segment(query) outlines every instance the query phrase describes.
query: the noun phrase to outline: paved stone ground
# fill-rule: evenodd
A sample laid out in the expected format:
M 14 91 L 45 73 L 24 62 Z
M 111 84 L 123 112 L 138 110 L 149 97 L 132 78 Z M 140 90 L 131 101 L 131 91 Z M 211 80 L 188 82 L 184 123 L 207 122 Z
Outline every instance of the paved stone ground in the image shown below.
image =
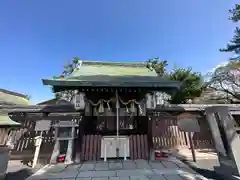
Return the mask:
M 161 161 L 148 161 L 144 160 L 128 161 L 114 161 L 102 162 L 104 161 L 96 162 L 86 162 L 81 164 L 71 165 L 57 164 L 59 165 L 50 165 L 46 168 L 30 177 L 26 180 L 49 180 L 47 179 L 56 180 L 195 180 L 207 180 L 205 178 L 194 171 L 185 164 L 179 160 L 171 158 L 173 159 L 169 159 Z
M 7 173 L 6 176 L 5 180 L 24 180 L 28 177 L 35 173 L 35 172 L 43 166 L 40 165 L 36 165 L 38 166 L 34 169 L 33 169 L 29 166 L 24 163 L 20 160 L 10 160 L 8 163 Z

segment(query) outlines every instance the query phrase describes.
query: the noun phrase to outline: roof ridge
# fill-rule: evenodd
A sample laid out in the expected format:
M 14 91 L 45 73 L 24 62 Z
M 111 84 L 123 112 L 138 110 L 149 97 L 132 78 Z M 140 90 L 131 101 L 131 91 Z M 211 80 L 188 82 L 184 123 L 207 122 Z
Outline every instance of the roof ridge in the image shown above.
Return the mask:
M 28 99 L 27 96 L 28 95 L 23 94 L 8 90 L 0 88 L 0 92 L 15 96 L 16 96 Z
M 146 67 L 146 63 L 144 62 L 122 62 L 106 61 L 98 61 L 86 60 L 82 60 L 82 65 L 106 65 L 117 66 L 121 66 L 136 67 Z

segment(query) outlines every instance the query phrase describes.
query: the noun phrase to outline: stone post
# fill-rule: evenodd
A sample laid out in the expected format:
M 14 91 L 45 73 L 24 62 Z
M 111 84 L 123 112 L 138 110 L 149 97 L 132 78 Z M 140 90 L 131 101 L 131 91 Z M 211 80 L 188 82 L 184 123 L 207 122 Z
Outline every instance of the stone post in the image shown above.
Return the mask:
M 57 162 L 57 158 L 60 152 L 60 143 L 58 139 L 57 139 L 59 128 L 58 130 L 58 126 L 55 130 L 55 143 L 52 155 L 51 154 L 50 164 L 56 163 Z
M 234 119 L 230 113 L 229 112 L 228 107 L 217 107 L 217 109 L 219 113 L 219 117 L 222 124 L 223 125 L 226 136 L 231 157 L 230 157 L 235 163 L 236 167 L 238 171 L 238 175 L 240 175 L 240 140 L 239 136 L 236 131 L 234 127 Z
M 215 116 L 215 113 L 217 113 L 217 111 L 215 107 L 209 107 L 207 108 L 206 109 L 206 118 L 208 122 L 210 129 L 212 133 L 213 139 L 217 153 L 221 156 L 225 156 L 225 157 L 227 156 L 226 151 L 224 147 L 220 131 L 219 130 L 218 124 L 217 120 Z
M 68 142 L 68 146 L 66 156 L 65 163 L 72 163 L 73 150 L 74 138 L 75 131 L 75 127 L 72 127 L 72 133 L 71 131 L 72 139 L 69 139 Z
M 56 140 L 53 151 L 50 161 L 50 164 L 53 164 L 57 162 L 57 158 L 60 152 L 60 144 L 59 140 Z

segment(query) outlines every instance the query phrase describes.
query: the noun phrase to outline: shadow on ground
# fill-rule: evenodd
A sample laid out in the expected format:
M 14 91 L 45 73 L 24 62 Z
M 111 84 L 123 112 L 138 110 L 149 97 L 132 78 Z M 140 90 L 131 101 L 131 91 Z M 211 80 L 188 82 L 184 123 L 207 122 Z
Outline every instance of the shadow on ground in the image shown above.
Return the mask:
M 183 160 L 181 160 L 195 171 L 205 177 L 211 180 L 224 180 L 224 178 L 223 178 L 219 175 L 213 170 L 211 170 L 203 168 L 197 167 L 197 163 L 190 162 L 185 160 L 185 161 Z
M 187 157 L 182 154 L 177 153 L 177 157 L 183 162 L 186 164 L 195 171 L 205 177 L 211 180 L 224 180 L 221 176 L 214 171 L 214 166 L 219 166 L 219 164 L 218 159 L 201 159 L 197 158 L 197 162 L 193 162 L 191 159 L 187 159 Z M 208 150 L 206 151 L 201 151 L 206 153 L 209 152 L 212 152 Z
M 5 180 L 25 180 L 25 179 L 33 174 L 32 170 L 30 169 L 24 168 L 26 169 L 22 169 L 20 170 L 15 172 L 11 172 L 7 173 Z

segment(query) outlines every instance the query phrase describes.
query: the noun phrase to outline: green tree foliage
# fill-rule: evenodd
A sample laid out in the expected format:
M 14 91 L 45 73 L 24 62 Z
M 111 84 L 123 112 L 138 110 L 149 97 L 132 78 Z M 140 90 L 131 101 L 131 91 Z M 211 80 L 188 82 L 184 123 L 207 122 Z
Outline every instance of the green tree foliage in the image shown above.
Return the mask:
M 159 58 L 153 58 L 155 59 L 151 59 L 147 60 L 147 67 L 148 69 L 156 71 L 157 74 L 162 78 L 170 80 L 174 80 L 182 82 L 182 85 L 180 89 L 177 93 L 173 95 L 169 103 L 176 104 L 186 103 L 190 100 L 192 100 L 201 95 L 203 89 L 202 88 L 202 81 L 201 74 L 197 72 L 193 72 L 191 68 L 186 68 L 188 69 L 182 68 L 175 68 L 171 71 L 169 73 L 166 69 L 168 65 L 167 61 L 160 61 Z
M 54 76 L 53 78 L 55 79 L 68 77 L 71 74 L 78 68 L 78 65 L 80 61 L 80 58 L 76 57 L 74 57 L 71 61 L 64 66 L 64 69 L 60 76 Z M 76 91 L 74 90 L 67 90 L 63 91 L 55 93 L 55 97 L 58 99 L 64 99 L 70 101 L 72 101 L 74 96 L 76 93 Z
M 238 27 L 236 27 L 234 34 L 235 32 L 235 34 L 233 38 L 230 42 L 231 43 L 228 43 L 226 48 L 222 49 L 220 49 L 220 51 L 225 52 L 235 52 L 236 54 L 240 54 L 240 28 Z M 236 23 L 240 21 L 240 5 L 238 4 L 236 4 L 234 8 L 229 10 L 229 11 L 231 14 L 232 15 L 228 18 L 232 21 Z

